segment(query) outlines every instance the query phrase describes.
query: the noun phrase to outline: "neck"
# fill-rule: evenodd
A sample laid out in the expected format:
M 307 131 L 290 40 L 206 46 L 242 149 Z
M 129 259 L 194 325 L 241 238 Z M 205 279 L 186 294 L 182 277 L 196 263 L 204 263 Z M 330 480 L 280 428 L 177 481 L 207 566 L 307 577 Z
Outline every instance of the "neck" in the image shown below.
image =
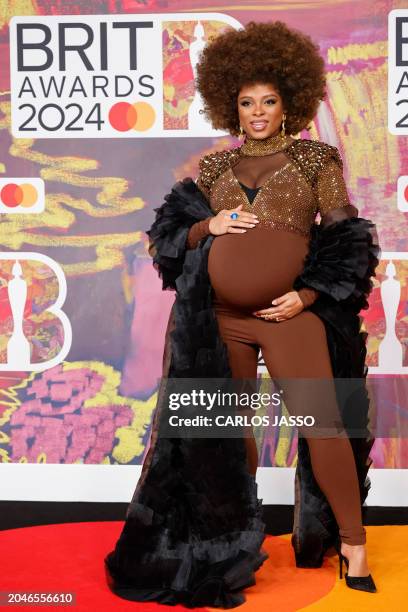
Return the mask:
M 241 147 L 241 154 L 249 156 L 265 155 L 277 152 L 286 148 L 292 142 L 292 138 L 288 135 L 282 136 L 279 131 L 276 135 L 272 135 L 267 137 L 258 139 L 247 135 L 243 144 Z

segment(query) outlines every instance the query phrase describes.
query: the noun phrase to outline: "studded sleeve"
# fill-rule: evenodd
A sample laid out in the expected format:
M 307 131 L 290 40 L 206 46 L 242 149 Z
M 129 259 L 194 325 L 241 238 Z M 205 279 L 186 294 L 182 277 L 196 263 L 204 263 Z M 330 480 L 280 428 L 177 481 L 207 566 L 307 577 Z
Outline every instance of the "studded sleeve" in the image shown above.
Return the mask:
M 207 199 L 208 201 L 210 198 L 210 194 L 208 190 L 204 184 L 200 173 L 198 177 L 195 182 L 196 182 L 197 187 L 200 189 L 203 194 Z
M 343 175 L 343 164 L 339 153 L 336 149 L 332 156 L 330 156 L 319 173 L 316 182 L 316 189 L 317 207 L 321 217 L 321 222 L 323 226 L 331 223 L 337 221 L 354 216 L 358 216 L 358 210 L 351 204 Z

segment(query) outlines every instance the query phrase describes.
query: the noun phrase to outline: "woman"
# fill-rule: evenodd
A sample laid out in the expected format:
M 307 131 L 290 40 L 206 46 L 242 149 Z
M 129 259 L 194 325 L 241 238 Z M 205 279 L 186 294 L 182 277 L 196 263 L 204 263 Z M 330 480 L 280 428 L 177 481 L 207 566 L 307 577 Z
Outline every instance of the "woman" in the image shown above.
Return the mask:
M 365 385 L 366 333 L 361 331 L 360 310 L 366 307 L 380 251 L 373 222 L 358 217 L 358 210 L 350 204 L 342 173 L 342 162 L 337 148 L 319 141 L 292 138 L 311 122 L 324 95 L 324 63 L 310 38 L 279 23 L 250 23 L 243 30 L 226 32 L 205 47 L 197 67 L 197 86 L 205 102 L 205 111 L 215 127 L 247 135 L 242 146 L 204 156 L 199 163 L 200 172 L 196 184 L 188 177 L 173 186 L 148 233 L 154 263 L 163 281 L 163 287 L 177 290 L 166 333 L 163 372 L 148 453 L 118 543 L 105 560 L 109 584 L 116 594 L 128 599 L 194 606 L 234 607 L 244 602 L 243 589 L 255 583 L 254 573 L 268 556 L 262 548 L 264 529 L 255 480 L 257 453 L 253 438 L 171 438 L 159 433 L 168 415 L 165 378 L 212 378 L 255 379 L 259 348 L 271 377 L 285 385 L 287 409 L 294 414 L 305 413 L 323 417 L 324 426 L 316 436 L 300 430 L 295 489 L 295 519 L 292 542 L 298 567 L 319 567 L 328 548 L 335 545 L 348 566 L 347 585 L 374 593 L 375 586 L 368 568 L 361 512 L 370 484 L 367 474 L 373 440 L 368 430 L 368 400 Z M 352 378 L 359 381 L 343 405 L 336 401 L 334 378 Z M 302 380 L 317 381 L 299 395 Z M 348 432 L 357 427 L 364 434 L 350 439 Z M 318 379 L 330 382 L 322 396 Z M 318 211 L 322 222 L 314 223 Z

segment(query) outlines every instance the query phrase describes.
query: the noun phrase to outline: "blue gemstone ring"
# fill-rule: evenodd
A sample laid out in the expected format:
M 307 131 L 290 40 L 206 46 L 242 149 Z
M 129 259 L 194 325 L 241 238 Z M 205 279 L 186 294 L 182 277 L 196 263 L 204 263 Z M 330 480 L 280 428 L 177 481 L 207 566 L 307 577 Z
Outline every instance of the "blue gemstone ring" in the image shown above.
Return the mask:
M 237 219 L 239 215 L 237 214 L 239 213 L 234 212 L 230 214 L 230 218 L 233 219 Z

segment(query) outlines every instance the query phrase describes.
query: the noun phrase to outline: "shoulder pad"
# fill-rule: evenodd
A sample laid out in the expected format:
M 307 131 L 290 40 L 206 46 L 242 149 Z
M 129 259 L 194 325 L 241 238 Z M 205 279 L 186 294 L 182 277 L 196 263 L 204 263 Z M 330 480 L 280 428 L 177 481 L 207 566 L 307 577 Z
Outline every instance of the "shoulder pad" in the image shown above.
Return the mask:
M 314 184 L 320 171 L 330 158 L 333 158 L 343 170 L 343 163 L 339 152 L 336 147 L 323 142 L 315 140 L 299 139 L 288 147 L 285 151 L 302 172 L 310 183 Z
M 199 161 L 199 181 L 210 194 L 213 185 L 217 178 L 227 170 L 239 157 L 240 146 L 232 149 L 211 153 L 203 156 Z

